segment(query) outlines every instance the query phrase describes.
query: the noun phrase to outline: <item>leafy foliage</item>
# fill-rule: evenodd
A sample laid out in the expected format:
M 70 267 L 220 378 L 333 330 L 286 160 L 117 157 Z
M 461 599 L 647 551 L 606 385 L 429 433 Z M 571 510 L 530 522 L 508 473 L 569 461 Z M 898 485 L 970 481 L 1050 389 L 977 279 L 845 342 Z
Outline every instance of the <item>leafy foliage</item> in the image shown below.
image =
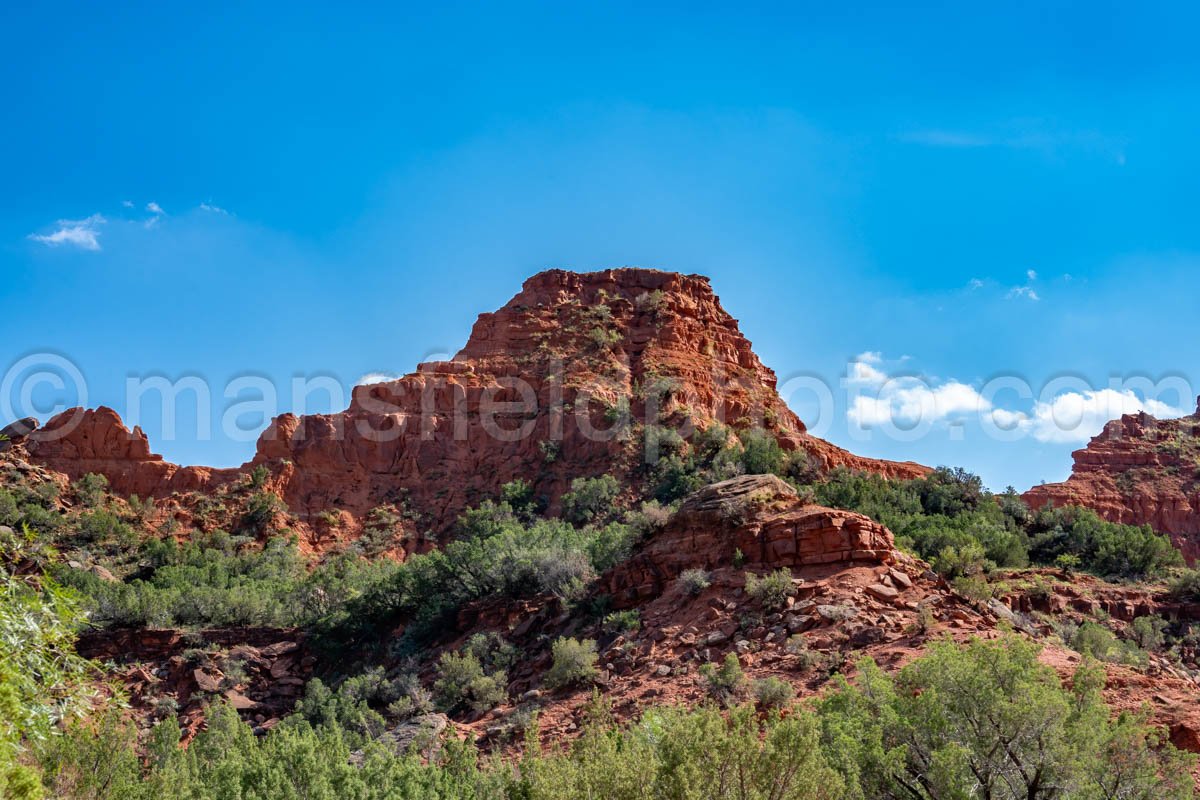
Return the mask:
M 748 597 L 768 611 L 775 611 L 785 608 L 788 598 L 794 591 L 791 570 L 782 568 L 766 575 L 760 576 L 753 573 L 747 572 L 745 576 L 745 590 Z
M 572 481 L 571 491 L 562 496 L 563 517 L 574 524 L 586 524 L 599 517 L 607 516 L 612 510 L 612 503 L 620 493 L 620 485 L 614 477 L 609 474 L 594 478 L 578 478 Z
M 552 665 L 544 677 L 544 682 L 547 687 L 553 689 L 582 684 L 590 681 L 599 673 L 595 665 L 598 659 L 596 642 L 592 640 L 578 640 L 571 638 L 559 638 L 552 645 Z
M 687 594 L 694 595 L 698 595 L 711 585 L 711 581 L 709 573 L 703 569 L 695 568 L 690 568 L 682 572 L 678 578 L 680 585 Z
M 0 536 L 0 796 L 22 799 L 40 797 L 41 779 L 21 760 L 27 744 L 49 738 L 58 722 L 84 711 L 92 698 L 89 682 L 94 676 L 93 665 L 74 652 L 75 632 L 84 619 L 75 595 L 45 576 L 21 574 L 14 568 L 27 562 L 24 552 L 35 536 L 25 528 L 21 534 Z
M 712 663 L 703 664 L 700 669 L 701 676 L 704 678 L 709 695 L 723 705 L 730 705 L 735 703 L 745 691 L 747 682 L 736 653 L 727 653 L 720 665 Z
M 986 642 L 975 639 L 962 648 L 947 641 L 939 643 L 893 678 L 885 674 L 870 659 L 860 662 L 856 687 L 845 682 L 819 705 L 824 745 L 837 769 L 846 777 L 852 798 L 1064 798 L 1071 800 L 1099 797 L 1158 799 L 1192 797 L 1192 783 L 1186 771 L 1191 760 L 1163 741 L 1163 735 L 1140 718 L 1126 714 L 1113 719 L 1098 695 L 1104 679 L 1098 669 L 1085 663 L 1076 674 L 1072 690 L 1063 689 L 1053 670 L 1037 662 L 1037 648 L 1015 637 Z
M 111 626 L 194 627 L 221 625 L 298 625 L 310 623 L 357 597 L 397 569 L 390 561 L 371 562 L 346 553 L 309 572 L 294 542 L 271 538 L 260 549 L 241 539 L 219 531 L 180 545 L 172 539 L 147 541 L 137 550 L 143 569 L 126 582 L 109 582 L 93 573 L 60 565 L 54 569 L 55 578 L 78 591 L 94 622 Z
M 1071 556 L 1066 562 L 1102 576 L 1132 579 L 1157 575 L 1183 562 L 1167 537 L 1155 534 L 1148 528 L 1105 522 L 1091 510 L 1072 507 L 1058 509 L 1046 507 L 1033 514 L 1012 489 L 995 496 L 983 489 L 979 478 L 963 470 L 940 468 L 924 478 L 905 481 L 890 481 L 881 477 L 837 469 L 813 488 L 819 503 L 864 513 L 892 529 L 899 544 L 931 562 L 937 570 L 951 578 L 969 576 L 996 567 L 1022 567 L 1031 563 L 1054 566 L 1062 555 Z
M 447 652 L 442 654 L 438 663 L 436 680 L 434 684 L 434 693 L 439 705 L 447 712 L 469 709 L 478 713 L 486 712 L 503 701 L 506 696 L 507 677 L 503 670 L 486 672 L 478 656 L 468 648 L 462 653 Z

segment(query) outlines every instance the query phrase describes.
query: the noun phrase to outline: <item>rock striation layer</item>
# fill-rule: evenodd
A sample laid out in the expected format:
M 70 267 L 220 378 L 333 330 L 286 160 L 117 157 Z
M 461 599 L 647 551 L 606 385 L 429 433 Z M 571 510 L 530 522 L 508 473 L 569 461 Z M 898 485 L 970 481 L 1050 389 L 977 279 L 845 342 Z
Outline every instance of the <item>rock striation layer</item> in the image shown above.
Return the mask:
M 712 570 L 740 561 L 747 565 L 775 569 L 860 564 L 892 564 L 902 557 L 894 548 L 893 535 L 888 529 L 861 514 L 805 503 L 787 483 L 772 475 L 745 475 L 709 486 L 688 497 L 662 531 L 657 532 L 640 551 L 605 577 L 608 590 L 618 605 L 631 605 L 657 596 L 686 569 Z

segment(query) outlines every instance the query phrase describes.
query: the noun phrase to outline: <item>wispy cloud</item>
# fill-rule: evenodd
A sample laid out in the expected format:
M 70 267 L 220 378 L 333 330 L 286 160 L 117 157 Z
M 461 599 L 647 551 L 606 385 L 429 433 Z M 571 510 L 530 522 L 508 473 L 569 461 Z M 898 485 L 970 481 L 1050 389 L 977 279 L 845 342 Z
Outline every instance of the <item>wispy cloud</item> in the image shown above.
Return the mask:
M 206 202 L 201 202 L 199 205 L 199 209 L 206 212 L 222 215 L 230 215 L 230 212 L 223 208 Z
M 32 234 L 27 238 L 52 247 L 67 245 L 90 251 L 99 251 L 101 247 L 98 239 L 100 234 L 99 226 L 108 221 L 100 214 L 94 214 L 82 220 L 58 220 L 55 224 L 58 228 L 50 234 Z
M 978 148 L 992 146 L 995 142 L 987 137 L 963 132 L 940 130 L 921 130 L 903 133 L 898 137 L 903 141 L 927 146 L 953 148 Z
M 1038 273 L 1032 269 L 1028 269 L 1026 272 L 1027 283 L 1022 286 L 1017 286 L 1010 289 L 1006 295 L 1005 299 L 1009 300 L 1020 299 L 1025 299 L 1034 302 L 1040 301 L 1041 297 L 1036 290 L 1033 285 L 1038 279 Z
M 156 215 L 161 215 L 165 214 L 165 213 L 161 206 L 156 202 L 152 202 L 147 203 L 146 210 L 149 212 Z
M 955 149 L 1004 148 L 1018 150 L 1042 151 L 1049 153 L 1071 150 L 1099 155 L 1123 166 L 1126 162 L 1127 140 L 1091 130 L 1061 130 L 1042 120 L 1016 120 L 1003 124 L 997 132 L 939 128 L 923 128 L 900 133 L 896 138 L 902 142 L 929 147 Z
M 1034 302 L 1040 301 L 1041 298 L 1035 289 L 1029 286 L 1012 287 L 1006 295 L 1005 298 L 1009 300 L 1024 298 Z

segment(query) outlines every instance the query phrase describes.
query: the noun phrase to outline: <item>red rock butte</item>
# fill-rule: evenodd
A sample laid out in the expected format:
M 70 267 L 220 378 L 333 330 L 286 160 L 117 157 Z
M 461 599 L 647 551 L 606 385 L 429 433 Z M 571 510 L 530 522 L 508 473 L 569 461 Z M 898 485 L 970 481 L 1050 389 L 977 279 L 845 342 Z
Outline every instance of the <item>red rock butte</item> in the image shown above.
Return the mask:
M 1091 440 L 1087 447 L 1075 452 L 1072 474 L 1065 482 L 1035 486 L 1023 495 L 1025 501 L 1037 509 L 1051 502 L 1056 506 L 1076 505 L 1090 508 L 1109 521 L 1150 527 L 1169 536 L 1190 564 L 1200 557 L 1200 402 L 1194 415 L 1172 420 L 1160 420 L 1144 413 L 1123 416 L 1106 424 L 1102 432 Z
M 548 270 L 528 279 L 519 293 L 497 312 L 481 314 L 465 347 L 450 361 L 426 363 L 398 380 L 355 387 L 349 409 L 333 415 L 277 416 L 260 437 L 253 460 L 236 469 L 177 466 L 152 453 L 142 430 L 129 431 L 112 409 L 66 411 L 26 437 L 31 458 L 74 479 L 89 472 L 105 474 L 116 492 L 151 497 L 214 489 L 261 465 L 271 471 L 270 485 L 302 519 L 327 511 L 345 512 L 357 519 L 381 504 L 405 502 L 425 515 L 432 530 L 445 530 L 464 508 L 496 495 L 503 484 L 521 477 L 553 506 L 574 478 L 610 474 L 635 482 L 642 460 L 640 428 L 648 422 L 673 428 L 685 437 L 718 421 L 736 428 L 763 427 L 788 451 L 802 450 L 823 468 L 846 467 L 901 479 L 927 474 L 926 466 L 859 457 L 811 435 L 776 392 L 776 374 L 760 362 L 732 316 L 722 307 L 707 278 L 640 268 L 621 268 L 588 273 Z

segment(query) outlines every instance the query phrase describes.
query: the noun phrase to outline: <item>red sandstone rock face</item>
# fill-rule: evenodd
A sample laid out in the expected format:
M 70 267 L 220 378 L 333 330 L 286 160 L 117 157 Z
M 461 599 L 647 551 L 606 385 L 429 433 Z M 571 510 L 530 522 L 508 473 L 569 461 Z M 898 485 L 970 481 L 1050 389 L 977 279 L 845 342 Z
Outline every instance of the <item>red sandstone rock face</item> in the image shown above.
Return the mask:
M 65 474 L 74 481 L 86 473 L 105 474 L 113 490 L 121 494 L 144 497 L 161 497 L 175 491 L 186 492 L 206 489 L 236 476 L 237 470 L 216 470 L 204 467 L 183 467 L 164 461 L 160 455 L 151 453 L 148 439 L 139 427 L 129 430 L 114 409 L 102 406 L 94 410 L 71 409 L 51 419 L 47 424 L 28 435 L 25 445 L 31 458 Z
M 857 563 L 877 565 L 893 563 L 904 557 L 895 550 L 891 531 L 861 514 L 804 503 L 787 483 L 772 475 L 747 475 L 714 484 L 689 497 L 666 526 L 637 555 L 616 567 L 604 580 L 617 605 L 628 606 L 657 596 L 684 570 L 693 568 L 712 569 L 730 564 L 739 550 L 747 565 L 794 568 Z
M 1104 429 L 1087 447 L 1074 453 L 1074 465 L 1071 477 L 1065 482 L 1034 487 L 1024 494 L 1024 500 L 1036 509 L 1052 501 L 1056 506 L 1077 505 L 1091 508 L 1110 521 L 1138 525 L 1147 524 L 1157 531 L 1168 534 L 1190 563 L 1200 557 L 1200 409 L 1195 415 L 1174 420 L 1159 420 L 1146 414 L 1126 415 L 1107 424 Z
M 408 502 L 434 531 L 447 528 L 464 508 L 494 495 L 505 482 L 522 477 L 553 505 L 575 477 L 612 473 L 632 484 L 643 450 L 636 434 L 646 422 L 674 428 L 685 436 L 718 420 L 737 427 L 762 425 L 788 450 L 804 449 L 825 468 L 844 466 L 902 479 L 927 473 L 921 465 L 862 459 L 813 436 L 777 396 L 775 374 L 758 360 L 734 319 L 721 307 L 706 278 L 642 269 L 621 269 L 583 274 L 553 269 L 530 278 L 517 296 L 497 312 L 481 315 L 466 346 L 452 361 L 420 364 L 416 372 L 395 381 L 356 387 L 349 409 L 336 415 L 278 416 L 260 438 L 254 459 L 241 470 L 265 464 L 289 507 L 303 517 L 329 510 L 347 511 L 358 519 L 376 505 Z M 33 458 L 74 477 L 87 472 L 103 472 L 118 492 L 149 496 L 203 489 L 231 480 L 238 472 L 168 464 L 152 454 L 141 430 L 127 431 L 111 409 L 93 411 L 65 438 L 54 434 L 78 412 L 66 412 L 30 438 Z M 613 425 L 627 407 L 631 426 Z

